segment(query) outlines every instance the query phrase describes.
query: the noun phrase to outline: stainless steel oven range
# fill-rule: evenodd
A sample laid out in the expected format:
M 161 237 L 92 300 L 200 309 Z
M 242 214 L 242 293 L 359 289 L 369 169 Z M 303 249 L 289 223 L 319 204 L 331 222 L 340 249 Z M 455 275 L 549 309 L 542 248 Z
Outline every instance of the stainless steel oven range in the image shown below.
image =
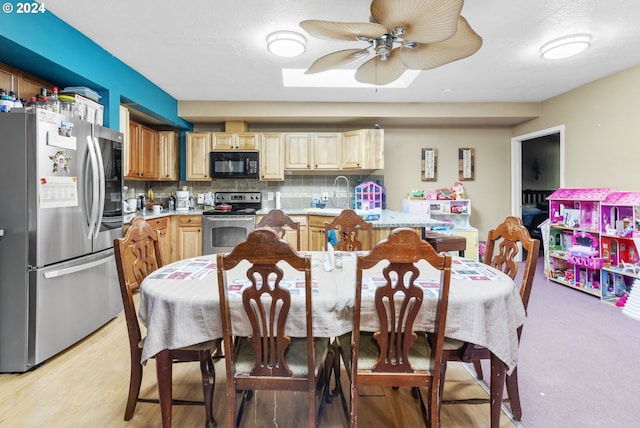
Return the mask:
M 261 207 L 261 192 L 216 192 L 214 198 L 216 208 L 203 212 L 203 219 L 202 254 L 214 254 L 224 252 L 230 252 L 238 243 L 243 242 L 255 227 L 256 213 Z

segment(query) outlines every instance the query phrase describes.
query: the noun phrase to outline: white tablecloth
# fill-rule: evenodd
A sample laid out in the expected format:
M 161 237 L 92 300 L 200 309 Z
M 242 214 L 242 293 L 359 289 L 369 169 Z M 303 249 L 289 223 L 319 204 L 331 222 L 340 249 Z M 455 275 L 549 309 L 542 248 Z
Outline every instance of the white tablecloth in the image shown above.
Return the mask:
M 164 267 L 145 279 L 141 287 L 139 314 L 141 321 L 147 328 L 147 335 L 142 355 L 143 362 L 164 349 L 174 349 L 222 337 L 215 259 L 213 255 L 183 260 Z M 516 365 L 518 349 L 517 328 L 525 322 L 525 312 L 520 298 L 512 280 L 505 275 L 485 265 L 463 259 L 454 258 L 446 331 L 446 336 L 485 346 L 506 364 L 509 371 Z M 321 253 L 313 253 L 312 277 L 314 282 L 313 307 L 314 335 L 318 337 L 334 337 L 351 331 L 355 291 L 355 254 L 344 254 L 344 268 L 327 272 L 322 268 Z M 229 273 L 232 320 L 235 335 L 248 335 L 250 327 L 241 307 L 241 289 L 247 281 L 243 274 L 246 264 L 242 264 Z M 285 269 L 285 278 L 293 295 L 287 332 L 290 336 L 304 336 L 304 297 L 299 282 L 303 275 Z M 426 294 L 420 316 L 415 325 L 416 329 L 430 331 L 433 325 L 436 285 L 433 280 L 439 273 L 425 262 L 420 268 L 420 279 Z M 377 266 L 364 274 L 362 330 L 374 331 L 378 328 L 373 301 L 373 291 L 383 266 Z

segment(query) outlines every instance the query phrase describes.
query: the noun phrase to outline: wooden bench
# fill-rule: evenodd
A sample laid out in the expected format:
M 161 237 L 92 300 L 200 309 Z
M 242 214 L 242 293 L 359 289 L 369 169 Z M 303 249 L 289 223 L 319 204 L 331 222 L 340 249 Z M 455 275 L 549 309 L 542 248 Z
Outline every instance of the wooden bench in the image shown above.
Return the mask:
M 461 236 L 449 235 L 431 231 L 425 231 L 423 239 L 429 243 L 438 252 L 458 251 L 459 256 L 464 257 L 464 253 L 466 249 L 466 238 Z

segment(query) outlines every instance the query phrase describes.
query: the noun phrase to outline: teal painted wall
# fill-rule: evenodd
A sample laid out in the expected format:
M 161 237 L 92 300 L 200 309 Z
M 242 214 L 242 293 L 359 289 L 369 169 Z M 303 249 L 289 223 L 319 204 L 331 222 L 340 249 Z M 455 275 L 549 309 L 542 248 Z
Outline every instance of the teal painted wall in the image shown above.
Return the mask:
M 119 129 L 119 103 L 124 102 L 136 109 L 169 125 L 182 130 L 192 130 L 192 124 L 177 117 L 177 100 L 72 27 L 48 11 L 43 13 L 23 14 L 16 13 L 16 0 L 5 0 L 2 4 L 13 4 L 13 12 L 0 11 L 0 61 L 46 80 L 54 82 L 62 86 L 86 86 L 98 92 L 101 96 L 100 102 L 105 106 L 105 125 L 113 129 Z

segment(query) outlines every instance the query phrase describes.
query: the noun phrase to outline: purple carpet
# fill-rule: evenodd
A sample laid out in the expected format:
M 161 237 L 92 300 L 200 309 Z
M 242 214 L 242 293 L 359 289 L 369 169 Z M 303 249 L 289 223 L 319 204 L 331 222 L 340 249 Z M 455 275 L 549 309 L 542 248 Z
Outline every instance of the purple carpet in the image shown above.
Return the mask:
M 540 258 L 528 309 L 528 316 L 521 339 L 518 369 L 521 401 L 523 412 L 522 425 L 526 428 L 618 427 L 640 427 L 640 406 L 636 403 L 640 396 L 640 322 L 624 316 L 619 308 L 603 302 L 598 298 L 547 280 L 544 276 L 542 259 Z

